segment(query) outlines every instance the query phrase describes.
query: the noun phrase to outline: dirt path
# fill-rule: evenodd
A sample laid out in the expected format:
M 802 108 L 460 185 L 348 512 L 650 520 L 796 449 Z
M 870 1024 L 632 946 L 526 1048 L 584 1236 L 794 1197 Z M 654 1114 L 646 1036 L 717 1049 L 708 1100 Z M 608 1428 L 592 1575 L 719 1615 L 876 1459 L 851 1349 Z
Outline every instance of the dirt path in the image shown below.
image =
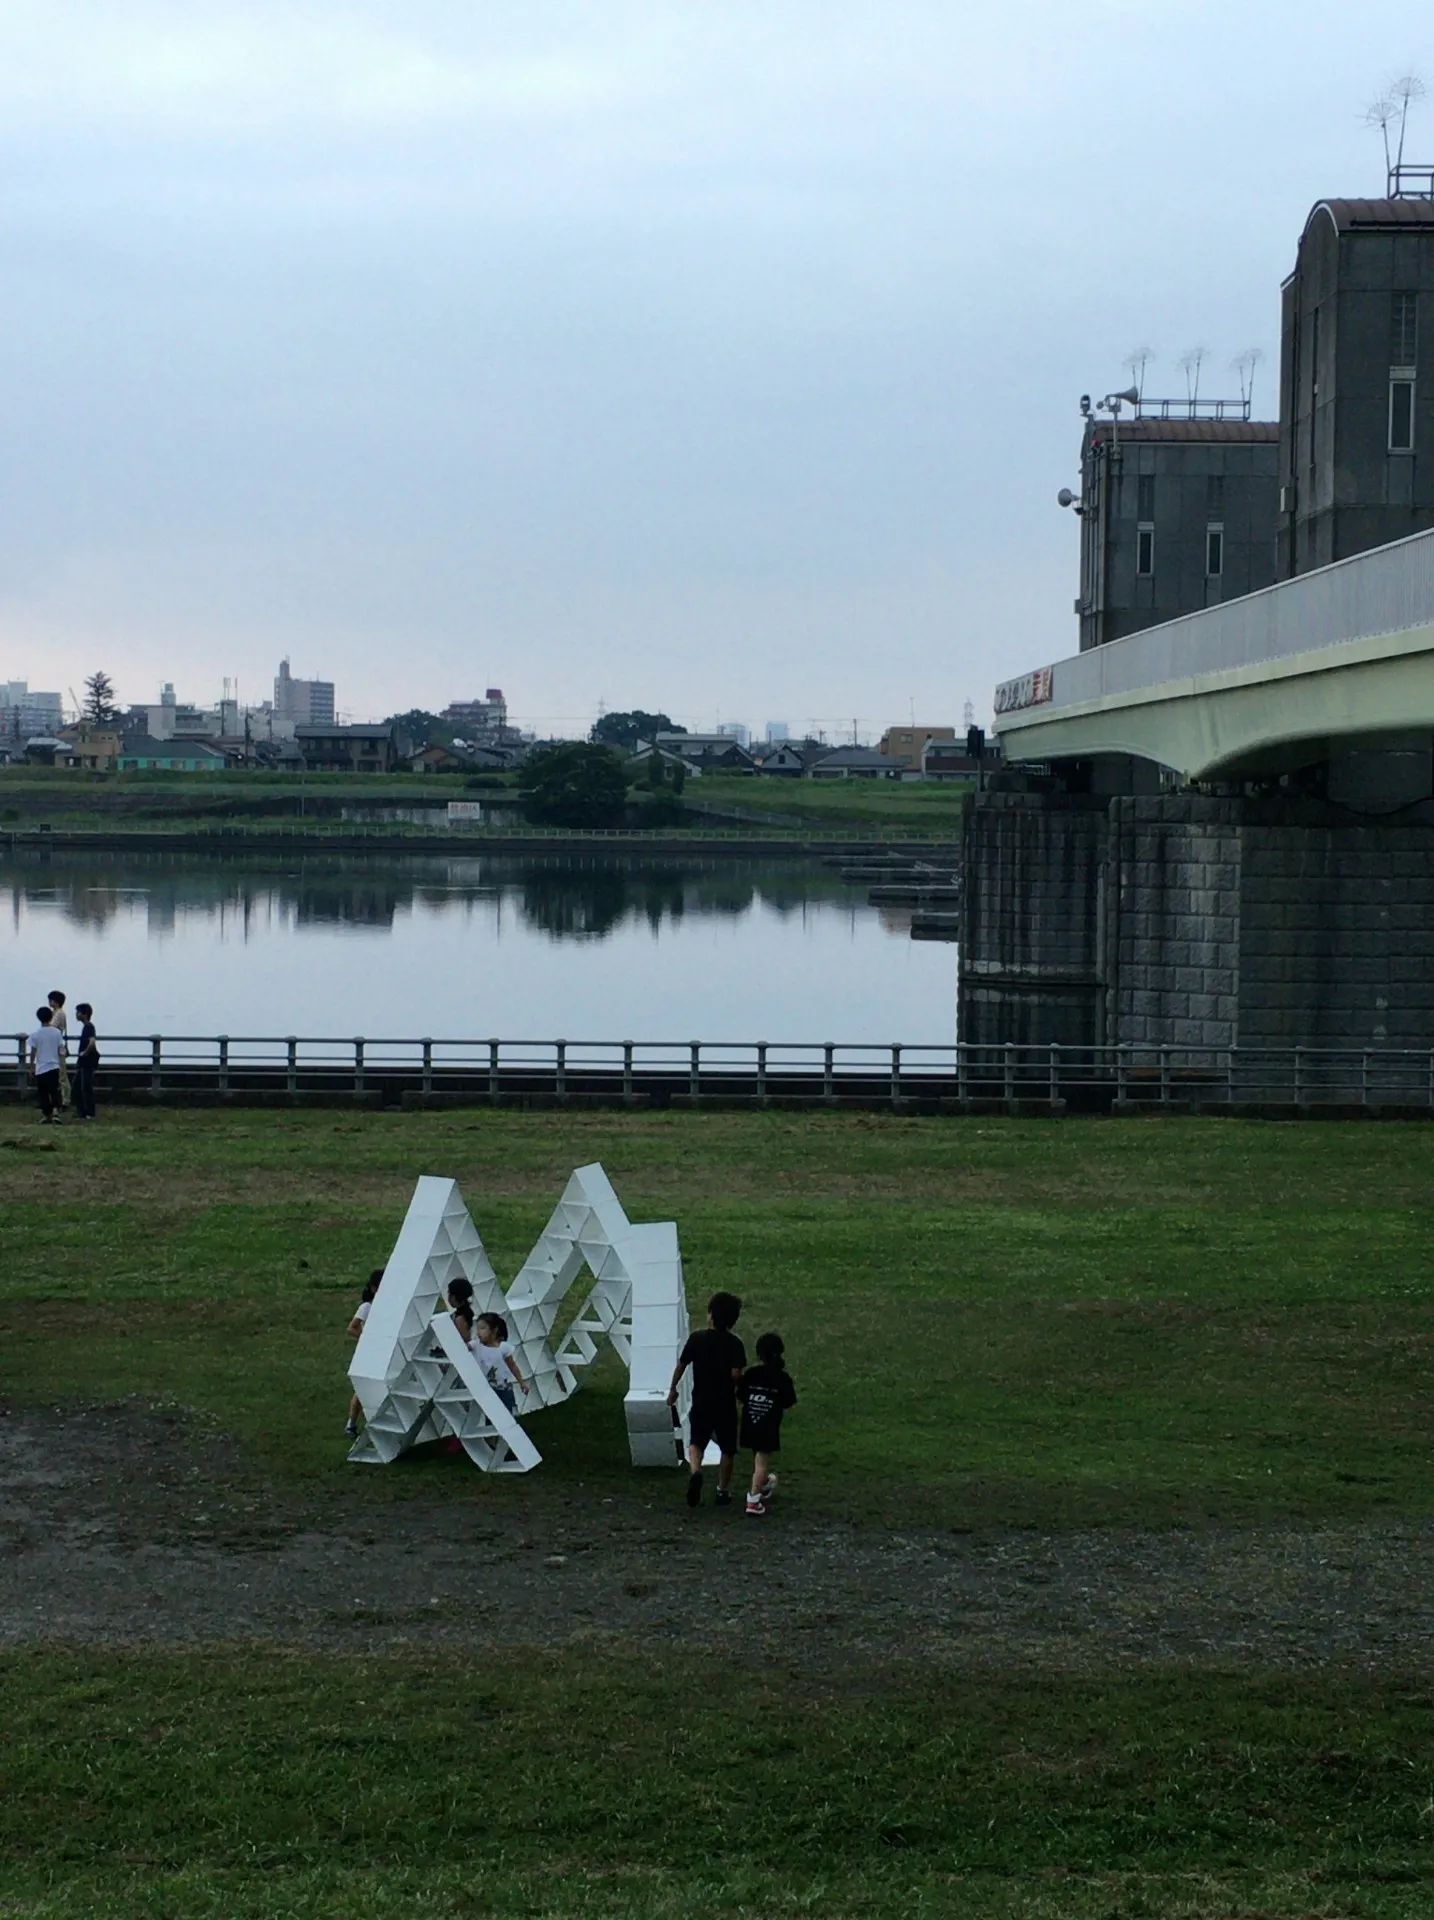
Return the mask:
M 367 1503 L 358 1487 L 319 1526 L 237 1464 L 232 1448 L 184 1429 L 176 1419 L 126 1408 L 0 1418 L 0 1647 L 37 1641 L 186 1644 L 260 1636 L 306 1645 L 411 1645 L 462 1632 L 467 1643 L 550 1645 L 613 1639 L 754 1649 L 806 1667 L 844 1666 L 864 1654 L 965 1666 L 1037 1662 L 1073 1669 L 1180 1662 L 1284 1668 L 1330 1662 L 1387 1669 L 1427 1660 L 1434 1649 L 1434 1523 L 1160 1533 L 1110 1529 L 1060 1535 L 920 1533 L 810 1522 L 795 1502 L 757 1523 L 736 1508 L 686 1510 L 675 1474 L 664 1498 L 637 1511 L 567 1490 L 544 1489 L 541 1508 L 515 1517 L 487 1504 Z

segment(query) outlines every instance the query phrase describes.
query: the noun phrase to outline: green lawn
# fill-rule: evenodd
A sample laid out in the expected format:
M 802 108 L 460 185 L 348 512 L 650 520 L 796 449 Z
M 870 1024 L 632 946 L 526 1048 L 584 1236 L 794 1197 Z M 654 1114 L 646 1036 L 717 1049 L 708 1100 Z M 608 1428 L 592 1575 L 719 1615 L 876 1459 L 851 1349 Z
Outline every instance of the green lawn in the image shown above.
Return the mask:
M 909 1529 L 1243 1526 L 1428 1519 L 1434 1315 L 1428 1256 L 1434 1129 L 1416 1125 L 793 1116 L 111 1110 L 96 1127 L 41 1135 L 28 1110 L 0 1112 L 0 1398 L 15 1408 L 124 1397 L 178 1403 L 235 1434 L 300 1508 L 353 1479 L 334 1436 L 357 1282 L 388 1253 L 416 1173 L 458 1177 L 502 1277 L 512 1276 L 574 1164 L 601 1158 L 633 1218 L 677 1218 L 694 1307 L 718 1284 L 747 1298 L 741 1331 L 782 1330 L 801 1396 L 787 1450 L 789 1509 L 806 1523 Z M 357 1655 L 262 1649 L 18 1651 L 0 1662 L 0 1913 L 73 1916 L 468 1915 L 948 1915 L 1054 1920 L 1372 1920 L 1430 1912 L 1434 1729 L 1427 1675 L 1332 1665 L 1302 1673 L 961 1671 L 872 1660 L 745 1671 L 623 1644 L 476 1659 L 458 1620 L 429 1649 Z M 510 1512 L 579 1481 L 635 1512 L 652 1483 L 624 1466 L 617 1369 L 532 1426 L 546 1459 L 538 1474 L 481 1487 Z M 372 1503 L 471 1501 L 475 1479 L 421 1463 L 364 1480 Z
M 959 837 L 968 783 L 949 781 L 927 783 L 863 779 L 793 779 L 753 776 L 731 777 L 705 775 L 686 786 L 686 798 L 695 808 L 705 805 L 789 816 L 796 822 L 848 826 L 863 824 L 924 830 L 941 837 Z

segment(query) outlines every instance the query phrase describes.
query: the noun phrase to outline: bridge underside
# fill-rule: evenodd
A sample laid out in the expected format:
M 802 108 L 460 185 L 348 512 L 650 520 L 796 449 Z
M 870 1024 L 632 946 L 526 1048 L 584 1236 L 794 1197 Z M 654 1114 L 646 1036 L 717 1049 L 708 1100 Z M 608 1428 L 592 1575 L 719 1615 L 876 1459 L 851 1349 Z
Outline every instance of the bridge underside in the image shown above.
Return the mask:
M 1003 717 L 999 734 L 1007 761 L 1089 762 L 1116 755 L 1171 771 L 1182 783 L 1240 781 L 1376 753 L 1426 757 L 1434 731 L 1434 626 L 1423 626 L 1289 655 L 1254 666 L 1190 677 L 1058 707 L 1037 707 Z M 1420 776 L 1412 761 L 1405 772 L 1417 784 Z M 1426 771 L 1421 794 L 1430 792 Z

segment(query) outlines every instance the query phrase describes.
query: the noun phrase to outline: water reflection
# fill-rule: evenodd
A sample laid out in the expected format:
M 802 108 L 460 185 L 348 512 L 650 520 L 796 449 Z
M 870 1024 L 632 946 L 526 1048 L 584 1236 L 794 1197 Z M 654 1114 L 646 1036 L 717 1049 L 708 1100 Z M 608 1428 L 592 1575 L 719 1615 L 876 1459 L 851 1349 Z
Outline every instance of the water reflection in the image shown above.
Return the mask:
M 739 918 L 760 906 L 786 917 L 819 903 L 828 909 L 865 904 L 833 871 L 805 863 L 643 861 L 624 858 L 306 856 L 299 860 L 260 856 L 216 857 L 135 853 L 23 851 L 0 859 L 0 894 L 17 929 L 27 914 L 58 915 L 73 926 L 102 931 L 122 916 L 144 915 L 151 931 L 162 936 L 186 918 L 216 920 L 243 938 L 258 925 L 386 930 L 415 909 L 434 915 L 469 914 L 477 902 L 517 915 L 520 924 L 560 941 L 600 941 L 628 923 L 646 924 L 654 933 L 691 915 Z

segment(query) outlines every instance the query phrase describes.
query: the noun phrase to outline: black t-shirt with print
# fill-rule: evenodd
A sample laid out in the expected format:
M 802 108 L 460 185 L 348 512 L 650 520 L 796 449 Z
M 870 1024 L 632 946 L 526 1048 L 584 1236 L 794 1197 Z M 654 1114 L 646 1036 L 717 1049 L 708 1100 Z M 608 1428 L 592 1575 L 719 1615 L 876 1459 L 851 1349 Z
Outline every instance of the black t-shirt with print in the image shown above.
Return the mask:
M 740 1339 L 730 1331 L 709 1328 L 690 1334 L 679 1358 L 679 1366 L 692 1366 L 693 1404 L 703 1407 L 732 1406 L 735 1392 L 733 1372 L 742 1370 L 746 1364 L 746 1351 Z
M 784 1368 L 759 1363 L 745 1371 L 737 1392 L 743 1403 L 743 1444 L 756 1447 L 763 1451 L 775 1450 L 783 1412 L 796 1404 L 794 1383 Z

